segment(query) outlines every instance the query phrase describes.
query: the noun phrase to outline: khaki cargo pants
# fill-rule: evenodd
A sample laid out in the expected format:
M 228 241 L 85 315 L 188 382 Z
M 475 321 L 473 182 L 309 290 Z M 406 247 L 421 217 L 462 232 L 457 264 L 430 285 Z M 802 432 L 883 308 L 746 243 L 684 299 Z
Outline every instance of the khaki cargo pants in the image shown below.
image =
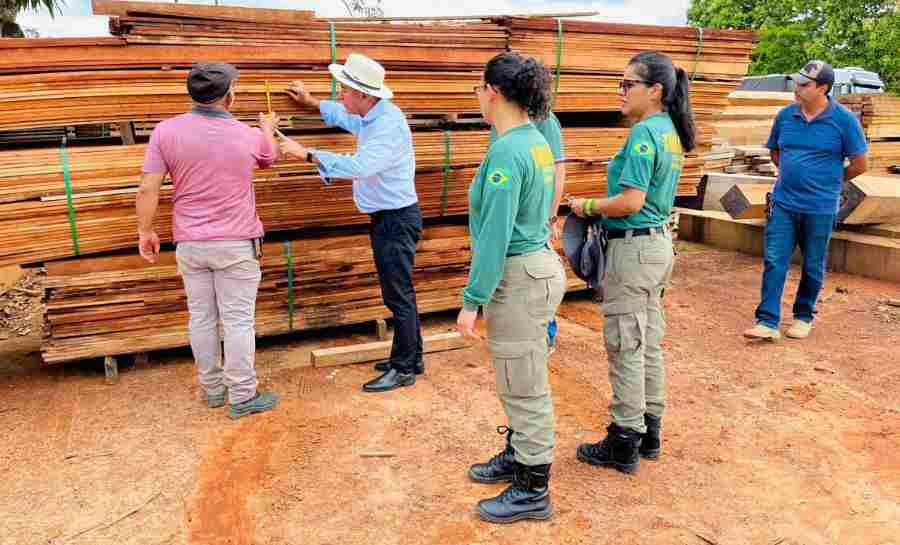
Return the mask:
M 662 416 L 665 405 L 665 367 L 661 344 L 665 330 L 665 320 L 661 297 L 672 271 L 674 261 L 671 234 L 652 231 L 650 235 L 634 236 L 629 233 L 625 238 L 609 240 L 606 256 L 607 268 L 604 284 L 604 340 L 609 362 L 609 375 L 613 393 L 610 408 L 612 419 L 617 425 L 644 433 L 646 429 L 643 416 L 645 412 L 655 416 Z
M 530 254 L 507 257 L 503 277 L 491 301 L 484 309 L 488 334 L 488 344 L 493 358 L 498 396 L 506 414 L 509 428 L 515 430 L 510 440 L 518 462 L 529 466 L 552 463 L 552 453 L 555 442 L 553 406 L 548 373 L 549 352 L 547 330 L 548 322 L 553 318 L 565 292 L 565 272 L 557 254 L 553 250 L 544 249 Z

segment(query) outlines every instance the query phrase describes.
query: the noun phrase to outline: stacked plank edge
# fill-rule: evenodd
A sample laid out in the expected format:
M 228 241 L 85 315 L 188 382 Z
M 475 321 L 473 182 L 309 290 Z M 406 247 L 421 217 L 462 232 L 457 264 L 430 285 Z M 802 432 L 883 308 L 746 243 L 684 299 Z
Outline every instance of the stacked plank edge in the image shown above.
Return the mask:
M 41 349 L 46 364 L 99 356 L 132 353 L 188 345 L 186 325 L 188 314 L 184 292 L 173 252 L 163 252 L 158 263 L 150 266 L 136 255 L 94 258 L 48 263 L 46 285 L 50 290 L 46 313 L 50 334 Z M 363 229 L 351 234 L 311 236 L 278 243 L 265 243 L 261 261 L 262 277 L 256 304 L 256 332 L 262 336 L 362 322 L 391 316 L 383 305 L 369 240 Z M 426 228 L 418 247 L 414 276 L 419 310 L 423 313 L 458 308 L 461 304 L 460 293 L 467 279 L 470 254 L 468 230 L 463 226 L 436 226 Z M 586 285 L 568 270 L 568 289 L 584 289 Z M 288 277 L 289 262 L 293 267 L 293 282 Z
M 158 264 L 150 266 L 136 255 L 134 199 L 144 154 L 146 133 L 159 121 L 186 111 L 191 104 L 184 85 L 188 68 L 197 60 L 234 63 L 241 70 L 234 116 L 250 123 L 271 103 L 289 136 L 309 146 L 351 153 L 356 141 L 348 134 L 324 127 L 313 112 L 300 110 L 283 92 L 291 80 L 302 80 L 315 96 L 327 98 L 335 87 L 326 66 L 356 50 L 384 64 L 397 104 L 413 120 L 417 191 L 427 224 L 414 272 L 420 312 L 458 308 L 468 272 L 467 189 L 490 142 L 473 89 L 487 60 L 504 50 L 516 50 L 539 57 L 554 73 L 553 109 L 563 121 L 567 163 L 567 193 L 576 196 L 605 194 L 606 166 L 628 134 L 619 112 L 618 84 L 628 60 L 642 49 L 665 50 L 692 78 L 691 99 L 699 130 L 698 148 L 687 156 L 678 195 L 693 196 L 708 165 L 723 165 L 724 155 L 713 151 L 714 121 L 747 69 L 755 37 L 752 33 L 618 24 L 537 18 L 488 17 L 469 21 L 395 22 L 319 20 L 310 12 L 180 4 L 93 0 L 94 13 L 110 15 L 110 38 L 0 39 L 0 265 L 47 263 L 47 334 L 42 350 L 46 364 L 187 345 L 187 311 L 173 253 L 164 251 Z M 327 186 L 306 163 L 286 160 L 255 172 L 254 185 L 259 214 L 268 233 L 284 242 L 266 243 L 257 310 L 257 335 L 269 335 L 360 322 L 390 316 L 381 301 L 365 226 L 369 219 L 354 208 L 350 181 L 336 180 Z M 165 182 L 155 227 L 165 243 L 171 241 L 171 183 Z M 94 140 L 126 126 L 138 127 L 136 145 L 95 144 Z M 570 290 L 585 286 L 570 273 Z M 288 281 L 288 252 L 294 268 Z
M 887 175 L 896 174 L 900 168 L 900 97 L 884 94 L 855 94 L 842 97 L 840 100 L 847 108 L 859 115 L 862 124 L 866 135 L 870 142 L 869 157 L 870 174 Z

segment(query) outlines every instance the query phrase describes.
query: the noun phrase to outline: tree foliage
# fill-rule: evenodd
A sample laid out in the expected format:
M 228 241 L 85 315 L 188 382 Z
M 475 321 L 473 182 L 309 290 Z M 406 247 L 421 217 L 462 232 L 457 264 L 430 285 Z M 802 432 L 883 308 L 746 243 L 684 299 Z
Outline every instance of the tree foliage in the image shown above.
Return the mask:
M 53 18 L 57 15 L 65 4 L 64 0 L 0 0 L 0 36 L 7 37 L 24 37 L 32 34 L 34 30 L 28 29 L 22 29 L 16 22 L 16 18 L 19 13 L 26 10 L 32 10 L 36 11 L 45 8 Z
M 693 0 L 687 16 L 691 25 L 713 28 L 754 30 L 758 32 L 760 41 L 755 48 L 750 69 L 750 74 L 788 73 L 797 69 L 810 59 L 823 59 L 836 67 L 859 66 L 879 73 L 890 89 L 895 92 L 900 91 L 900 14 L 896 0 Z

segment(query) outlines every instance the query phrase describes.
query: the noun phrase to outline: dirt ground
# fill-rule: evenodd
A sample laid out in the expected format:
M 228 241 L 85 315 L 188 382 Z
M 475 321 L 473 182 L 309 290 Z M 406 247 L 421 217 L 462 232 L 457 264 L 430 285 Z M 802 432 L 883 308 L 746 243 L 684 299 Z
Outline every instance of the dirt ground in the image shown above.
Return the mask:
M 38 337 L 13 338 L 0 344 L 0 435 L 0 545 L 184 544 L 199 545 L 505 544 L 900 545 L 900 310 L 881 302 L 900 298 L 900 285 L 837 274 L 829 275 L 814 333 L 807 341 L 749 344 L 739 334 L 751 324 L 759 288 L 761 265 L 758 259 L 697 246 L 683 247 L 666 303 L 669 326 L 666 341 L 669 403 L 663 426 L 663 454 L 659 462 L 644 462 L 634 477 L 576 462 L 576 444 L 599 439 L 606 424 L 610 391 L 598 309 L 586 296 L 570 297 L 560 310 L 560 340 L 551 362 L 558 440 L 551 484 L 556 513 L 552 521 L 494 525 L 479 521 L 472 508 L 477 500 L 499 493 L 504 486 L 475 484 L 465 477 L 468 465 L 493 455 L 504 443 L 494 426 L 504 423 L 485 346 L 427 356 L 427 372 L 414 387 L 383 394 L 364 394 L 359 385 L 375 375 L 369 365 L 319 369 L 308 366 L 309 350 L 318 344 L 343 345 L 365 336 L 285 337 L 260 341 L 258 365 L 261 386 L 281 393 L 282 403 L 276 411 L 232 422 L 222 410 L 203 406 L 188 351 L 152 355 L 148 366 L 122 368 L 119 385 L 106 386 L 98 363 L 39 368 Z M 426 319 L 428 332 L 452 329 L 454 316 L 448 313 Z M 793 297 L 799 273 L 794 269 L 786 292 Z

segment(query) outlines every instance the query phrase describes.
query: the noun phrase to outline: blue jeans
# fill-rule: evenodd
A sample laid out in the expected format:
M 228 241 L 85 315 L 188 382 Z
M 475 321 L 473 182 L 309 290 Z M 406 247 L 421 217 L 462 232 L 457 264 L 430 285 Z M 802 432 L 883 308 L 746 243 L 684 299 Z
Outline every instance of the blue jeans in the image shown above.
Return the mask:
M 814 214 L 790 211 L 777 203 L 773 203 L 772 210 L 765 229 L 764 270 L 761 292 L 761 301 L 756 311 L 757 322 L 772 328 L 777 328 L 780 322 L 781 304 L 784 286 L 794 248 L 799 245 L 802 256 L 802 274 L 793 309 L 794 318 L 809 323 L 813 321 L 816 301 L 824 281 L 827 252 L 835 220 L 835 214 Z

